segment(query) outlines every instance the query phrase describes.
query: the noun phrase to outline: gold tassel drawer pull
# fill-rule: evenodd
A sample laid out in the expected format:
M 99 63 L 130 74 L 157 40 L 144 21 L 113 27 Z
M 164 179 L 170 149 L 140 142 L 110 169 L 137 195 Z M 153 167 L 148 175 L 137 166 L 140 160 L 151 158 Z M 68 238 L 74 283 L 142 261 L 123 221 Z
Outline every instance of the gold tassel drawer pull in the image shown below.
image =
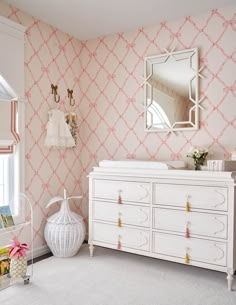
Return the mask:
M 186 212 L 190 212 L 190 205 L 189 201 L 186 201 L 186 205 L 185 208 Z
M 190 254 L 186 253 L 185 258 L 185 264 L 189 264 L 190 260 L 189 255 Z
M 120 217 L 118 217 L 117 225 L 118 227 L 122 227 L 122 225 Z
M 186 212 L 190 212 L 190 205 L 189 201 L 186 201 L 186 207 L 185 205 Z
M 118 216 L 117 225 L 118 227 L 122 227 L 121 217 L 121 213 L 119 213 Z
M 189 264 L 190 262 L 189 250 L 187 247 L 185 257 L 185 264 Z
M 187 195 L 186 198 L 185 208 L 186 212 L 190 212 L 190 206 L 189 197 L 191 196 Z

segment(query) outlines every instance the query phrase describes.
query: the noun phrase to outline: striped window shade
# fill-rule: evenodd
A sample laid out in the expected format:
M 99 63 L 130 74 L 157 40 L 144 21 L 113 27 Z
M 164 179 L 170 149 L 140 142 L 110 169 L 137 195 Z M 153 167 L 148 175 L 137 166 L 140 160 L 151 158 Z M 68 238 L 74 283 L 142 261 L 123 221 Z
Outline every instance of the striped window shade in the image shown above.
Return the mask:
M 19 139 L 18 130 L 23 117 L 19 117 L 17 109 L 21 111 L 22 108 L 20 103 L 24 102 L 24 39 L 25 27 L 12 21 L 7 18 L 0 16 L 0 94 L 0 154 L 9 154 L 14 152 L 15 144 L 19 142 L 20 138 Z
M 17 129 L 17 101 L 12 100 L 14 101 L 2 102 L 0 100 L 0 154 L 9 154 L 14 152 L 14 145 L 18 143 L 20 140 Z

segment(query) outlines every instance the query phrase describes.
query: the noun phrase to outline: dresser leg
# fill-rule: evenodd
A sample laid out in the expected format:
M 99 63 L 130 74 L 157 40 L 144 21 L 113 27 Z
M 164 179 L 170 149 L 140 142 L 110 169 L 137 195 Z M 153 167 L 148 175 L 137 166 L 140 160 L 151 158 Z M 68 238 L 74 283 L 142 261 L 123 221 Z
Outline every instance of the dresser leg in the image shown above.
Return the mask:
M 232 285 L 234 277 L 233 278 L 234 271 L 230 269 L 228 269 L 227 272 L 227 276 L 228 286 L 228 290 L 231 291 L 232 291 Z
M 89 245 L 90 257 L 93 257 L 94 250 L 94 246 L 91 244 Z

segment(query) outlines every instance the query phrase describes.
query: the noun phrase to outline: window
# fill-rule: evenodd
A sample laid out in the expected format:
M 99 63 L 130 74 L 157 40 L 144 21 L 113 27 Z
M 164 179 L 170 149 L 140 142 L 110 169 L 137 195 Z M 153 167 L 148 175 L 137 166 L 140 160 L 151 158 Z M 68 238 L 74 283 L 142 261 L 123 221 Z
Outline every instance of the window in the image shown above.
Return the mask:
M 0 206 L 6 205 L 10 205 L 11 207 L 12 213 L 14 208 L 13 202 L 14 198 L 14 178 L 13 180 L 14 174 L 14 155 L 0 155 Z
M 19 118 L 17 96 L 2 76 L 0 74 L 0 206 L 9 205 L 12 213 L 15 217 L 19 217 L 19 201 L 18 197 L 19 191 L 19 162 L 18 162 L 20 149 L 15 145 L 20 142 L 19 131 Z
M 19 179 L 24 177 L 23 172 L 24 165 L 23 152 L 23 143 L 18 143 L 14 150 L 14 152 L 10 154 L 0 154 L 0 206 L 9 205 L 13 216 L 14 216 L 15 223 L 21 222 L 24 217 L 24 211 L 20 205 L 20 195 L 19 197 L 20 192 L 24 192 L 24 182 Z
M 0 206 L 5 205 L 9 205 L 12 213 L 15 217 L 16 222 L 20 222 L 24 217 L 24 211 L 20 209 L 20 192 L 24 192 L 24 179 L 23 170 L 24 166 L 23 149 L 23 141 L 20 141 L 19 134 L 19 128 L 21 131 L 24 121 L 24 104 L 13 101 L 8 101 L 2 102 L 0 98 Z M 22 131 L 21 133 L 23 137 Z
M 12 154 L 0 154 L 0 206 L 9 205 L 14 219 L 15 223 L 21 223 L 25 218 L 25 205 L 21 196 L 20 197 L 20 193 L 24 193 L 24 170 L 23 145 L 21 141 L 17 146 Z
M 0 17 L 0 42 L 1 46 L 0 51 L 0 205 L 9 205 L 15 221 L 20 223 L 20 219 L 24 217 L 24 209 L 21 209 L 19 193 L 24 191 L 24 142 L 19 139 L 23 140 L 24 122 L 24 39 L 25 27 L 1 16 Z

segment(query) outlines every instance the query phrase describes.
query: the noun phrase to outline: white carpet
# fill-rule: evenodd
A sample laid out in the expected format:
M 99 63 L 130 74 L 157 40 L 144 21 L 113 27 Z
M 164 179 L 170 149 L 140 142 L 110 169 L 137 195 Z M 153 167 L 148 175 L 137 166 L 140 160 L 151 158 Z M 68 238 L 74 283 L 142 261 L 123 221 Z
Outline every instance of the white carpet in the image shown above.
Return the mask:
M 97 247 L 93 258 L 89 257 L 87 245 L 83 245 L 78 255 L 72 258 L 63 259 L 52 257 L 34 264 L 34 276 L 30 284 L 25 286 L 20 283 L 5 290 L 0 291 L 0 304 L 3 305 L 236 305 L 236 281 L 235 279 L 234 286 L 235 291 L 231 292 L 227 291 L 226 274 L 173 263 Z

